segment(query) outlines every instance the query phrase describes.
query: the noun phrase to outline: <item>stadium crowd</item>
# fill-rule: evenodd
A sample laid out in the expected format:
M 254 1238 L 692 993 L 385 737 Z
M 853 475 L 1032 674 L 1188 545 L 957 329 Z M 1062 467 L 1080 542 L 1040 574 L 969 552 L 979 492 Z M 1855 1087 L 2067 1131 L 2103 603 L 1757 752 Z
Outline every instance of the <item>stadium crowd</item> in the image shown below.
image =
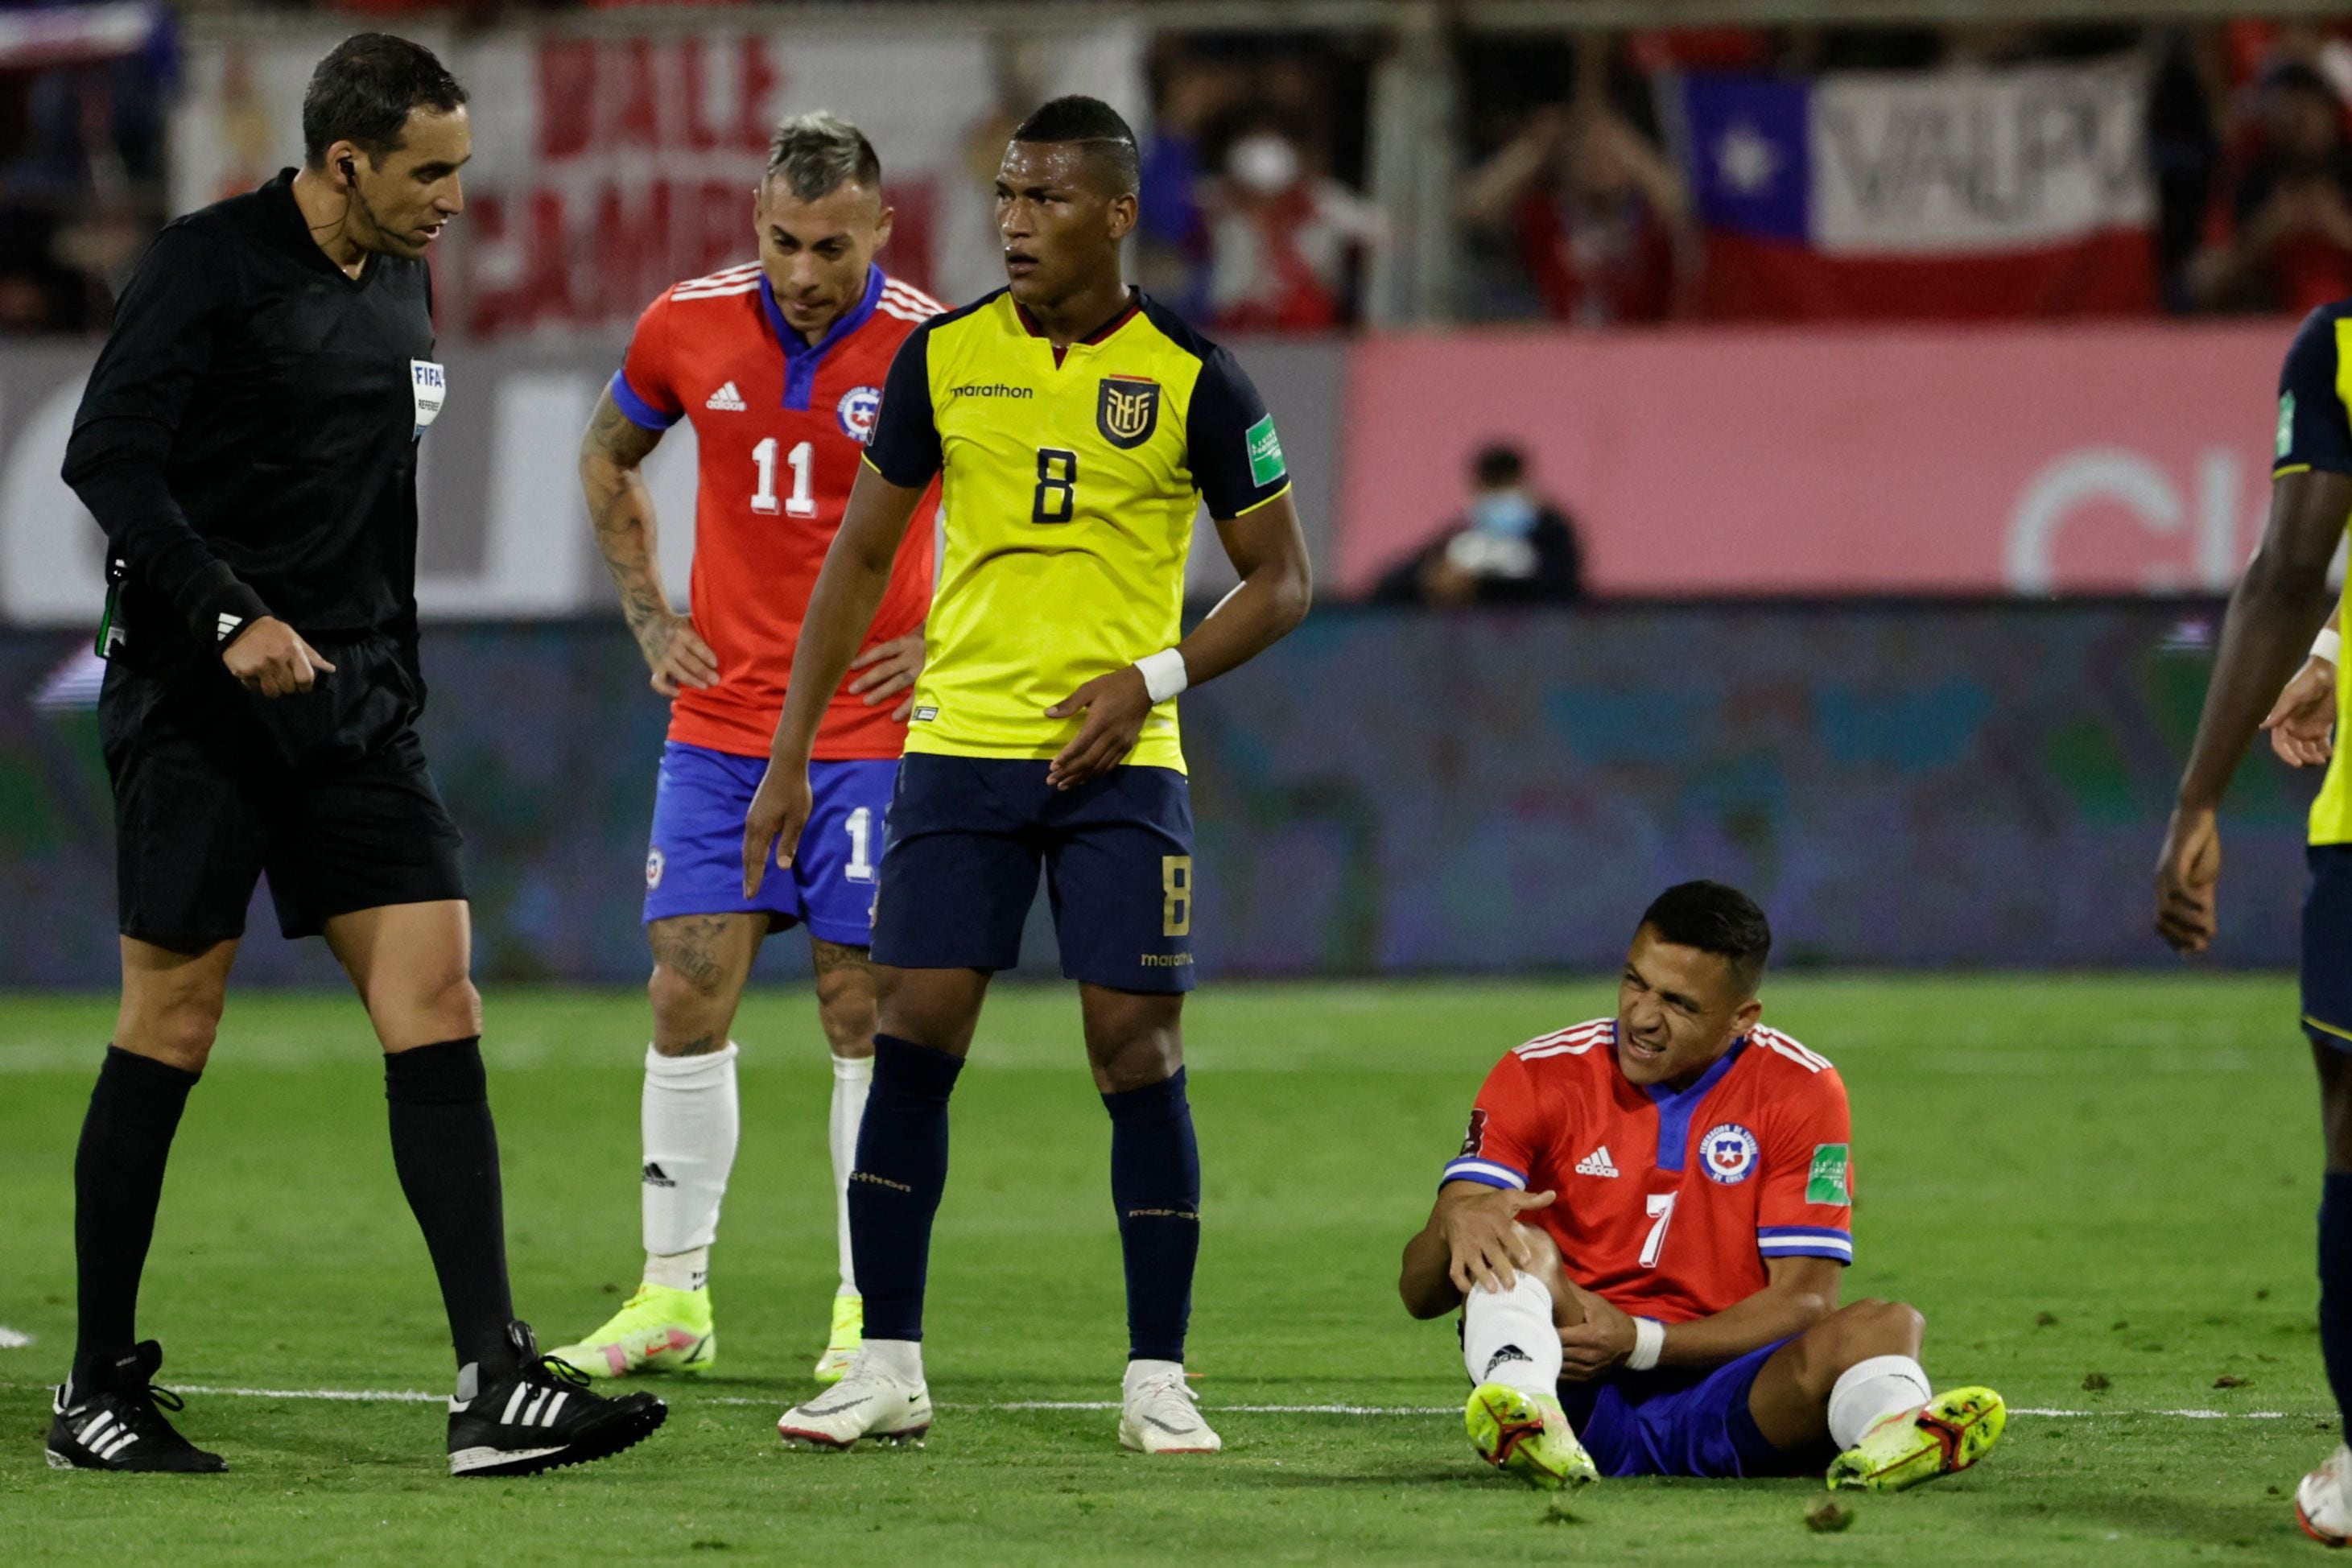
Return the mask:
M 1738 28 L 1549 36 L 1460 34 L 1454 45 L 1461 181 L 1454 210 L 1460 258 L 1450 313 L 1469 321 L 1539 320 L 1602 327 L 1738 314 L 1704 288 L 1710 249 L 1675 141 L 1672 84 L 1691 72 L 1738 72 L 1802 80 L 1853 70 L 1953 74 L 1993 67 L 2133 56 L 2149 62 L 2144 157 L 2157 194 L 2151 308 L 2179 314 L 2229 310 L 2298 312 L 2352 289 L 2352 25 L 2235 20 L 2194 25 Z M 1367 272 L 1395 227 L 1371 192 L 1372 84 L 1386 43 L 1375 31 L 1160 33 L 1149 43 L 1150 110 L 1140 263 L 1145 284 L 1220 332 L 1311 333 L 1347 328 L 1365 319 Z M 72 19 L 97 8 L 61 5 L 0 32 L 0 333 L 85 333 L 103 327 L 118 283 L 168 207 L 164 129 L 178 75 L 174 22 L 160 6 L 139 32 L 79 26 Z M 545 22 L 563 8 L 343 0 L 348 15 L 459 15 L 467 26 Z

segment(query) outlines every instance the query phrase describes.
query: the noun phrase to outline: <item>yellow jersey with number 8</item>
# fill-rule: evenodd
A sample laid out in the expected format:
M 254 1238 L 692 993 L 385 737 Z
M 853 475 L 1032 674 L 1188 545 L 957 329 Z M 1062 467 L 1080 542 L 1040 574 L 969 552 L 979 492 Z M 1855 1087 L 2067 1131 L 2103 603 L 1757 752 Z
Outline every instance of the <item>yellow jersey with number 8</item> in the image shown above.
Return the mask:
M 1002 759 L 1052 759 L 1076 733 L 1082 720 L 1045 715 L 1082 685 L 1178 642 L 1188 553 L 1201 500 L 1218 521 L 1242 517 L 1290 488 L 1277 435 L 1256 391 L 1233 358 L 1139 289 L 1123 313 L 1087 338 L 1057 351 L 1005 289 L 925 323 L 899 348 L 887 378 L 866 460 L 889 483 L 918 489 L 940 473 L 945 537 L 907 751 Z M 1174 700 L 1153 709 L 1128 763 L 1184 770 Z

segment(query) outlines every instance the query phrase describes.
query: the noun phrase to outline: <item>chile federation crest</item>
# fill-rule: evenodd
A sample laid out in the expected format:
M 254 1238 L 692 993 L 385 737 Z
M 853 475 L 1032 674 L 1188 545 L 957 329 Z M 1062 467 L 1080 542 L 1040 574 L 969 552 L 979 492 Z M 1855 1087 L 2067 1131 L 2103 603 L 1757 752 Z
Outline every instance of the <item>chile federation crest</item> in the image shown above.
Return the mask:
M 1741 1124 L 1727 1122 L 1709 1129 L 1700 1142 L 1700 1160 L 1708 1177 L 1720 1184 L 1736 1184 L 1748 1179 L 1755 1171 L 1759 1143 L 1754 1133 Z

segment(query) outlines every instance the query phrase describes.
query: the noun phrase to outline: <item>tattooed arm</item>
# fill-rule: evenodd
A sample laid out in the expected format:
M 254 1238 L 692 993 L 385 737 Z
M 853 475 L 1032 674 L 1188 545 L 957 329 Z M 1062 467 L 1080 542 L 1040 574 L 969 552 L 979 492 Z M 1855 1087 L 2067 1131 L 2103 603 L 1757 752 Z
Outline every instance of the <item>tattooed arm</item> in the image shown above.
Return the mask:
M 620 593 L 624 614 L 649 667 L 653 690 L 673 697 L 680 687 L 707 688 L 720 679 L 716 657 L 688 618 L 672 611 L 661 577 L 656 547 L 656 519 L 640 466 L 660 439 L 661 432 L 639 426 L 622 414 L 608 387 L 602 395 L 582 443 L 578 465 L 586 502 L 603 558 Z

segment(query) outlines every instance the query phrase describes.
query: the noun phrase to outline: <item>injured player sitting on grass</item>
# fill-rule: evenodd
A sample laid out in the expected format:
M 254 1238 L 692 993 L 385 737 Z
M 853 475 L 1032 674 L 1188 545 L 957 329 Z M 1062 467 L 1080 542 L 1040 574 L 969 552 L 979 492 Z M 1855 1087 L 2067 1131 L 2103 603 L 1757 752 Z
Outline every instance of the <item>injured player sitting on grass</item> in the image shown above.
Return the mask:
M 1827 1474 L 1831 1487 L 1892 1491 L 1969 1467 L 1999 1439 L 2006 1416 L 2000 1395 L 1981 1386 L 1935 1394 L 1918 1360 L 1925 1321 L 1911 1306 L 1874 1300 L 1838 1307 L 1842 1271 L 1853 1259 L 1848 1103 L 1842 1079 L 1827 1060 L 1761 1023 L 1758 991 L 1771 942 L 1764 912 L 1740 891 L 1711 881 L 1672 887 L 1644 912 L 1624 966 L 1616 1015 L 1536 1038 L 1507 1054 L 1487 1077 L 1427 1225 L 1405 1247 L 1400 1289 L 1408 1311 L 1425 1320 L 1461 1310 L 1462 1345 L 1473 1389 L 1465 1420 L 1480 1458 L 1541 1489 L 1644 1474 L 1717 1478 Z

